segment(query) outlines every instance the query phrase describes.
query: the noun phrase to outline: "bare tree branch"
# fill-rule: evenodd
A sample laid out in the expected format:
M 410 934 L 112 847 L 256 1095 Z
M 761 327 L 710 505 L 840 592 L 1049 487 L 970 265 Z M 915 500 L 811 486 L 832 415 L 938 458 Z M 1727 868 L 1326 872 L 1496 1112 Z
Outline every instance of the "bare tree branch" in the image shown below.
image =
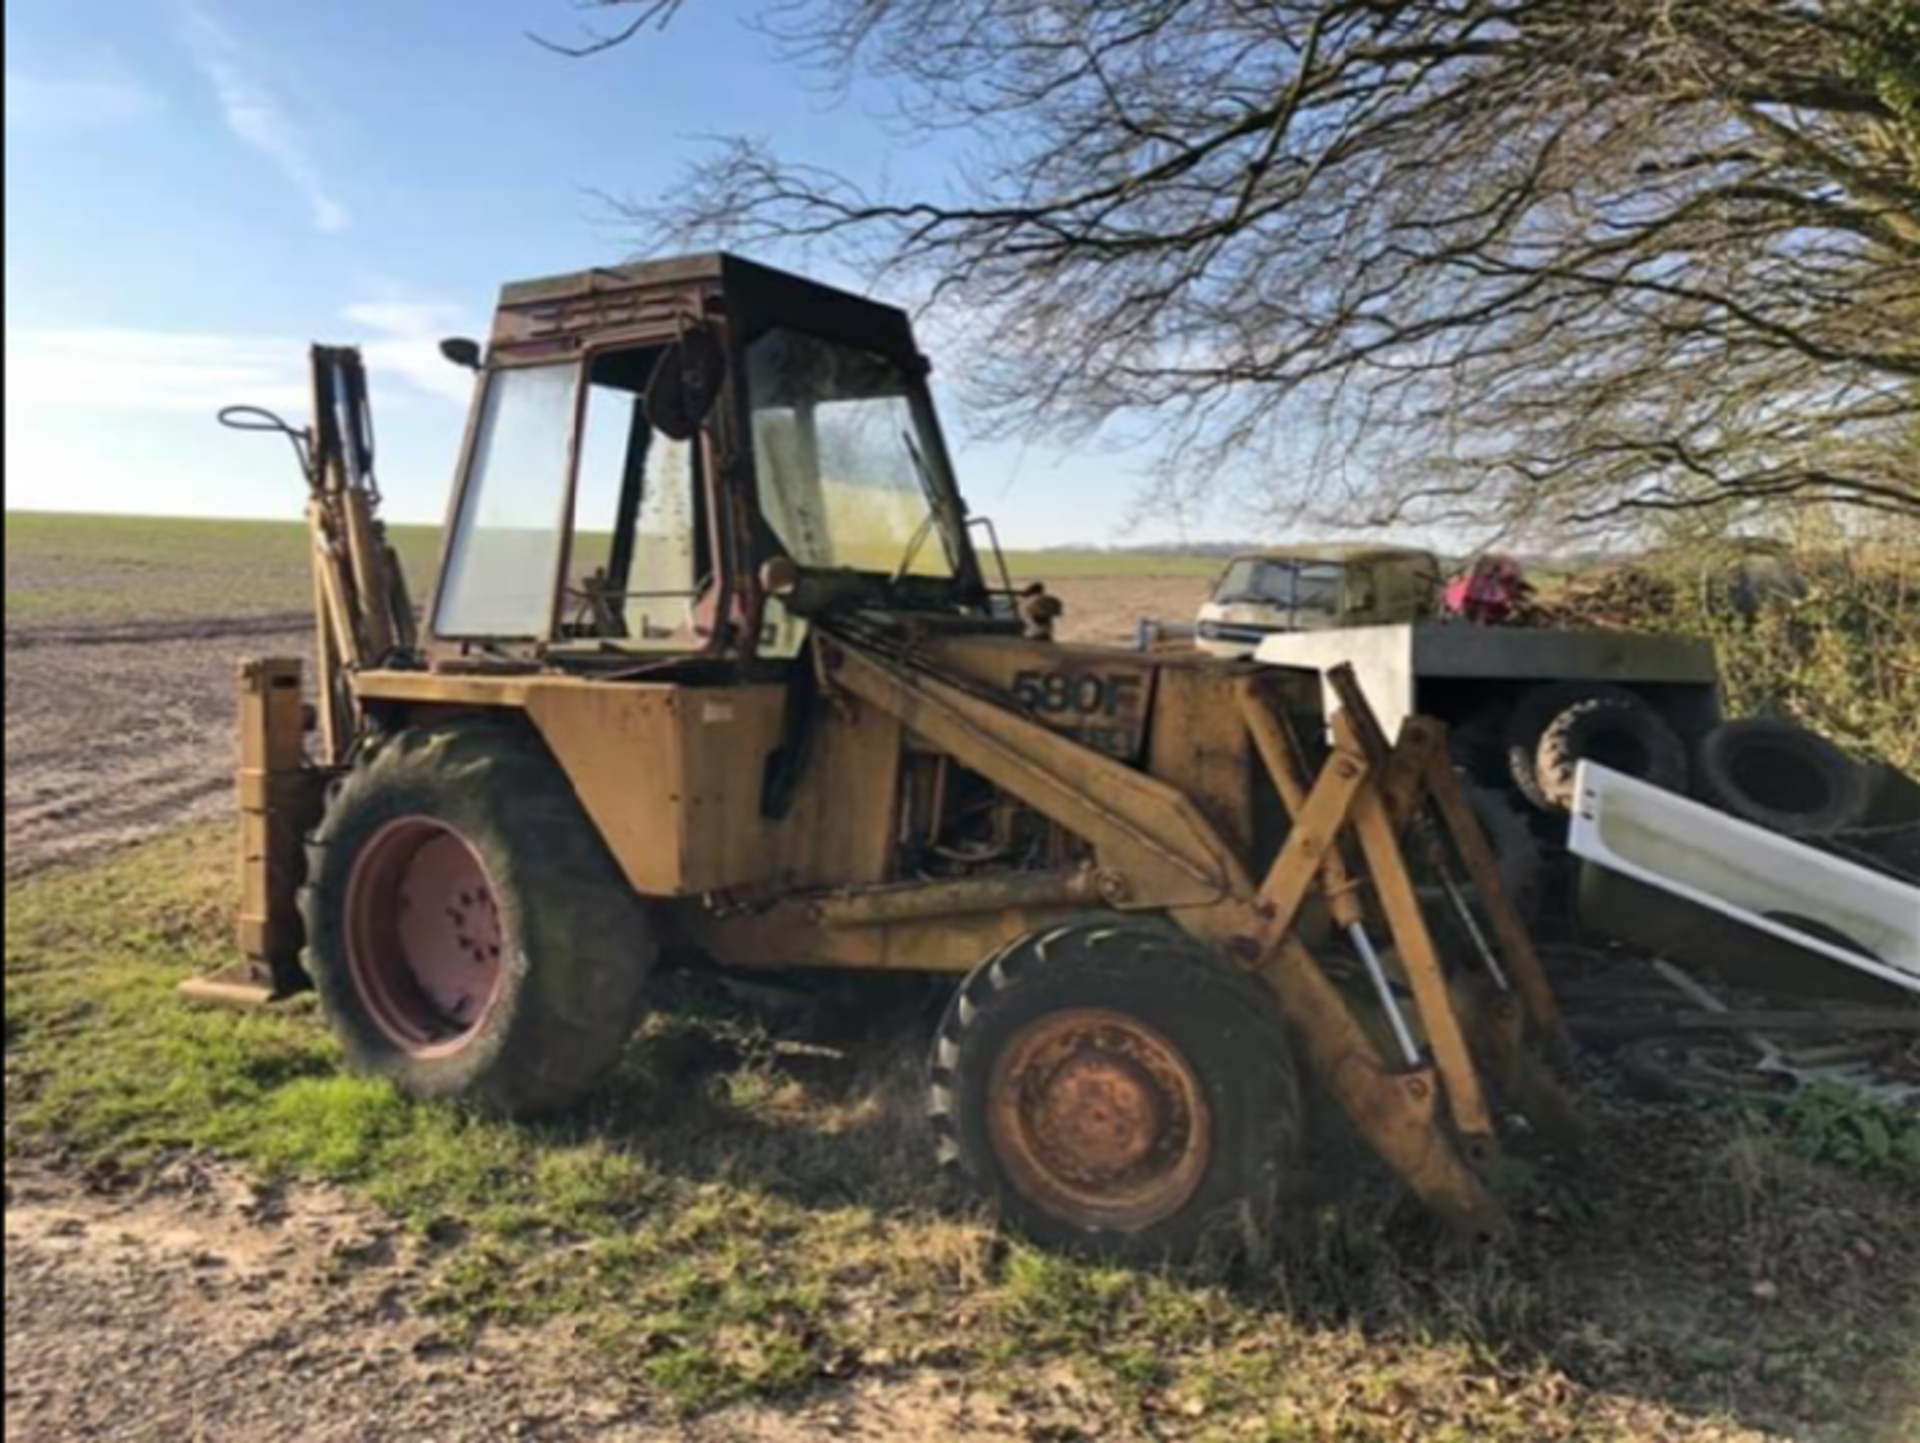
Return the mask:
M 1753 511 L 1816 504 L 1920 515 L 1920 85 L 1910 0 L 1055 0 L 773 0 L 761 17 L 790 57 L 846 84 L 872 77 L 900 99 L 902 120 L 960 131 L 972 144 L 963 174 L 881 193 L 741 138 L 719 144 L 667 201 L 630 207 L 650 242 L 836 246 L 939 304 L 968 338 L 972 397 L 1009 427 L 1081 428 L 1150 417 L 1191 500 L 1196 474 L 1397 519 L 1473 518 L 1525 529 L 1628 527 L 1673 510 Z M 648 25 L 669 18 L 672 0 L 600 0 Z

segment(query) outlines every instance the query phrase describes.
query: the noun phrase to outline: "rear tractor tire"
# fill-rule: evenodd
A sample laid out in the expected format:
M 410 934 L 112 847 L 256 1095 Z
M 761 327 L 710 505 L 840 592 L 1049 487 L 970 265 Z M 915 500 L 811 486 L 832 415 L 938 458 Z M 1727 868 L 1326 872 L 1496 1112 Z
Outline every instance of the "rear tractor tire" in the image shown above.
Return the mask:
M 302 906 L 309 943 L 306 963 L 328 1017 L 355 1071 L 387 1078 L 414 1098 L 462 1100 L 503 1116 L 529 1116 L 558 1110 L 575 1101 L 609 1073 L 637 1024 L 656 946 L 643 908 L 550 756 L 526 728 L 498 721 L 460 721 L 401 732 L 361 762 L 338 789 L 311 844 Z
M 937 1035 L 930 1073 L 930 1113 L 942 1162 L 1016 1230 L 1049 1247 L 1119 1262 L 1177 1262 L 1263 1240 L 1299 1171 L 1301 1108 L 1296 1064 L 1272 1003 L 1260 987 L 1166 924 L 1114 917 L 1066 924 L 1025 938 L 974 971 L 955 996 Z

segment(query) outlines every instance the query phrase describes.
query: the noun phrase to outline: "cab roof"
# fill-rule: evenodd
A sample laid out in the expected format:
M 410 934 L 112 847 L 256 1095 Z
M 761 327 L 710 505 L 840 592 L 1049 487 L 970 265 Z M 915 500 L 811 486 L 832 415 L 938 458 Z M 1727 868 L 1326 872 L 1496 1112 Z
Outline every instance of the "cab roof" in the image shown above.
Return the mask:
M 494 346 L 506 348 L 573 338 L 583 341 L 614 332 L 668 321 L 693 309 L 729 317 L 740 330 L 743 342 L 776 327 L 790 327 L 841 340 L 922 370 L 927 367 L 914 342 L 910 319 L 903 309 L 725 252 L 708 252 L 570 272 L 507 284 L 502 290 L 494 330 Z

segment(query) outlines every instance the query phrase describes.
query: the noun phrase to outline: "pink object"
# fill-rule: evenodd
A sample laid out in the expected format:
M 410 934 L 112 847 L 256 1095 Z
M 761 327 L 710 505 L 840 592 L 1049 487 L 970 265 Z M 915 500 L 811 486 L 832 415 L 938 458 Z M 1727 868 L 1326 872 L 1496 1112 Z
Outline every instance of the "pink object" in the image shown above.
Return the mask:
M 1510 558 L 1489 556 L 1477 559 L 1468 571 L 1450 582 L 1443 593 L 1444 612 L 1481 625 L 1501 625 L 1513 619 L 1532 590 L 1519 565 Z
M 363 848 L 353 867 L 347 890 L 348 963 L 356 988 L 373 1021 L 403 1048 L 417 1056 L 445 1056 L 457 1052 L 474 1037 L 503 994 L 508 940 L 493 882 L 479 853 L 454 828 L 428 817 L 407 817 L 390 822 Z

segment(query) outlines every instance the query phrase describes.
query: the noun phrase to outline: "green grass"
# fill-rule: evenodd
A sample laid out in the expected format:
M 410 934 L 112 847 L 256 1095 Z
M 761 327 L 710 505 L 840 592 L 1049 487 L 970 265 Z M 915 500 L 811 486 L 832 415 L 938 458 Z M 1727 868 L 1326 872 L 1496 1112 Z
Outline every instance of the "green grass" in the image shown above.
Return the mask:
M 307 534 L 303 522 L 263 522 L 8 512 L 6 522 L 7 621 L 99 622 L 254 616 L 305 610 L 311 605 Z M 429 579 L 437 562 L 438 531 L 429 527 L 401 527 L 392 534 L 411 575 Z
M 12 624 L 78 623 L 253 616 L 305 611 L 311 606 L 307 533 L 303 522 L 236 521 L 8 512 L 6 520 L 6 618 Z M 1089 552 L 1009 552 L 1008 567 L 1019 580 L 1106 577 L 1212 576 L 1220 567 L 1216 558 Z M 439 562 L 440 528 L 430 526 L 396 526 L 391 533 L 417 597 L 426 595 Z
M 430 1273 L 415 1299 L 456 1334 L 561 1321 L 579 1330 L 614 1374 L 689 1413 L 743 1400 L 777 1403 L 862 1373 L 883 1378 L 925 1368 L 1024 1398 L 1073 1379 L 1088 1432 L 1275 1439 L 1720 1437 L 1735 1424 L 1891 1440 L 1914 1421 L 1915 1314 L 1920 1268 L 1910 1182 L 1829 1169 L 1768 1132 L 1686 1115 L 1600 1112 L 1600 1157 L 1586 1197 L 1596 1220 L 1574 1225 L 1535 1215 L 1513 1255 L 1457 1257 L 1369 1184 L 1352 1214 L 1313 1213 L 1277 1262 L 1204 1278 L 1091 1267 L 1003 1240 L 935 1182 L 917 1114 L 917 1042 L 845 1055 L 781 1046 L 739 1016 L 685 1013 L 653 1021 L 607 1090 L 565 1123 L 521 1127 L 404 1100 L 380 1084 L 345 1076 L 311 1006 L 247 1015 L 186 1009 L 174 996 L 178 979 L 229 962 L 224 836 L 203 830 L 83 870 L 48 874 L 9 889 L 5 927 L 8 1147 L 131 1178 L 185 1152 L 220 1155 L 268 1177 L 331 1180 L 392 1215 L 427 1243 Z M 1765 1276 L 1779 1301 L 1760 1309 L 1751 1288 Z M 1854 1250 L 1863 1236 L 1879 1245 L 1871 1267 Z

